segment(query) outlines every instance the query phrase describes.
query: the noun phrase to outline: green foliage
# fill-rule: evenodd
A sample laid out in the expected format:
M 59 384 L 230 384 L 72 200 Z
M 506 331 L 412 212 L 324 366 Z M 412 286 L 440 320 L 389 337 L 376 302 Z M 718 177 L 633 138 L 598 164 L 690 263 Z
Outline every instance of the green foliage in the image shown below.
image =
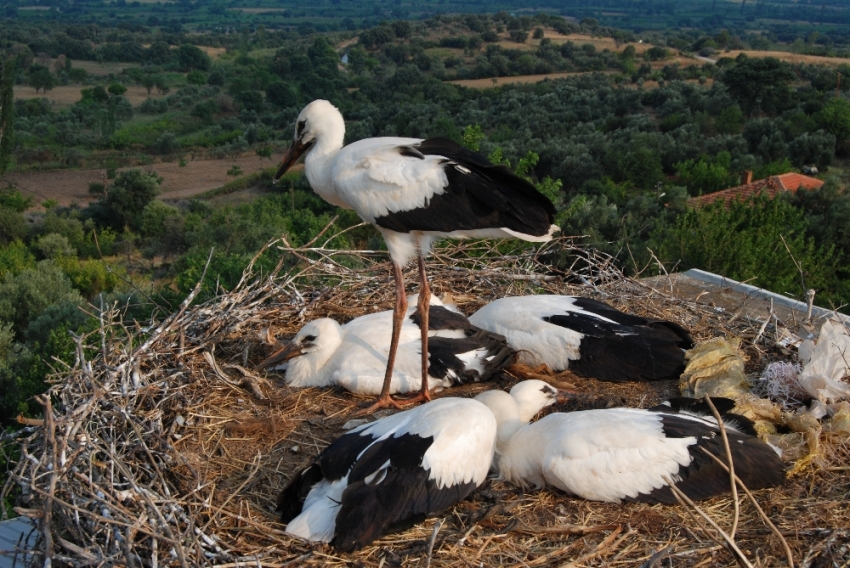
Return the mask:
M 142 213 L 142 219 L 140 227 L 141 234 L 146 237 L 158 237 L 165 233 L 169 218 L 180 216 L 180 212 L 177 208 L 158 200 L 154 200 L 146 205 Z
M 271 159 L 272 157 L 273 151 L 271 147 L 272 146 L 264 145 L 255 150 L 255 154 L 262 159 Z
M 464 129 L 462 137 L 462 145 L 473 151 L 477 152 L 480 150 L 481 142 L 485 136 L 479 124 L 469 125 Z
M 749 117 L 758 109 L 767 114 L 775 114 L 788 107 L 791 102 L 791 91 L 788 83 L 794 80 L 795 76 L 789 64 L 772 57 L 764 58 L 749 58 L 745 56 L 739 58 L 735 66 L 726 70 L 721 76 L 721 80 L 726 86 L 730 94 L 738 103 Z
M 850 138 L 850 102 L 846 99 L 836 97 L 829 100 L 817 117 L 819 125 L 825 130 L 834 136 L 839 143 Z
M 56 78 L 50 71 L 48 68 L 40 65 L 32 65 L 28 77 L 28 84 L 35 89 L 37 93 L 41 90 L 45 91 L 53 89 L 56 85 Z
M 206 53 L 196 46 L 191 44 L 183 44 L 177 50 L 176 55 L 179 67 L 183 71 L 189 71 L 193 70 L 202 71 L 208 71 L 211 66 L 211 59 Z
M 50 233 L 43 236 L 36 241 L 34 246 L 41 254 L 42 258 L 56 260 L 66 257 L 76 257 L 77 253 L 76 249 L 72 247 L 68 240 L 65 236 L 55 233 Z
M 0 190 L 0 208 L 5 208 L 22 213 L 31 207 L 33 203 L 33 198 L 29 196 L 25 196 L 18 191 L 13 189 L 10 186 Z
M 90 182 L 88 189 L 88 193 L 91 195 L 98 196 L 98 197 L 103 196 L 106 192 L 106 185 L 101 182 Z
M 109 269 L 102 260 L 81 260 L 74 256 L 57 257 L 56 262 L 71 282 L 76 290 L 80 292 L 83 296 L 91 300 L 102 292 L 112 291 L 119 283 L 119 278 L 115 271 Z
M 0 282 L 8 275 L 16 275 L 27 269 L 34 268 L 36 264 L 35 258 L 26 245 L 21 240 L 15 240 L 4 246 L 0 246 Z
M 731 155 L 727 152 L 722 152 L 713 159 L 703 156 L 697 160 L 691 159 L 675 164 L 679 179 L 688 189 L 691 195 L 696 196 L 721 190 L 737 184 L 737 175 L 729 171 L 731 163 Z
M 102 202 L 111 226 L 119 231 L 126 226 L 134 230 L 140 230 L 143 211 L 159 192 L 159 185 L 163 180 L 154 172 L 148 173 L 140 169 L 132 169 L 120 173 Z
M 753 180 L 760 180 L 771 176 L 784 174 L 792 171 L 795 169 L 787 157 L 771 162 L 765 163 L 753 170 Z
M 0 244 L 3 244 L 22 239 L 26 236 L 28 231 L 26 221 L 22 213 L 13 209 L 6 207 L 0 207 Z
M 239 165 L 234 164 L 227 170 L 226 175 L 232 177 L 238 177 L 243 175 L 243 171 Z
M 107 89 L 108 93 L 117 96 L 123 95 L 127 90 L 125 86 L 119 83 L 111 83 Z
M 187 75 L 187 82 L 190 84 L 199 85 L 203 85 L 207 84 L 208 77 L 205 73 L 199 70 L 191 70 Z
M 16 66 L 14 60 L 0 55 L 0 177 L 4 174 L 8 166 L 9 157 L 13 149 L 15 112 L 13 86 L 14 88 Z
M 38 263 L 35 268 L 26 269 L 0 282 L 0 321 L 11 323 L 17 337 L 23 337 L 28 329 L 30 322 L 34 321 L 52 305 L 67 302 L 81 304 L 83 299 L 59 266 L 53 260 L 45 260 Z
M 819 247 L 812 238 L 806 236 L 807 225 L 804 213 L 785 200 L 760 196 L 746 202 L 734 201 L 727 210 L 720 201 L 710 206 L 698 209 L 690 209 L 669 225 L 660 227 L 653 232 L 654 248 L 664 263 L 678 264 L 680 271 L 696 267 L 778 292 L 801 298 L 805 292 L 801 285 L 800 274 L 792 258 L 801 263 L 805 272 L 806 286 L 821 289 L 828 286 L 833 277 L 833 251 L 831 247 Z

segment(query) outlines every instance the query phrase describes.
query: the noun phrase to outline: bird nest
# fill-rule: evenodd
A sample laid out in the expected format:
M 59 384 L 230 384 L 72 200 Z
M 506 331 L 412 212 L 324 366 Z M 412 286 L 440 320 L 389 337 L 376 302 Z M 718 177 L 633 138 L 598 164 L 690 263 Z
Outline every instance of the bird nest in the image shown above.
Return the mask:
M 809 566 L 838 566 L 850 561 L 847 465 L 850 459 L 847 441 L 824 431 L 818 456 L 780 488 L 755 493 L 758 504 L 777 529 L 774 533 L 750 500 L 719 498 L 699 504 L 700 511 L 728 535 L 740 550 L 738 555 L 693 506 L 589 503 L 554 490 L 524 491 L 491 479 L 467 500 L 405 532 L 388 535 L 354 554 L 338 554 L 327 545 L 312 545 L 287 536 L 274 511 L 275 497 L 290 477 L 343 431 L 342 427 L 367 399 L 339 390 L 289 389 L 280 373 L 257 373 L 252 366 L 265 356 L 274 337 L 291 337 L 306 321 L 326 315 L 341 320 L 392 307 L 394 295 L 386 254 L 378 251 L 336 251 L 312 243 L 296 249 L 283 238 L 268 244 L 260 254 L 280 254 L 281 262 L 271 274 L 259 274 L 253 262 L 235 288 L 193 308 L 198 286 L 173 315 L 146 329 L 130 329 L 121 322 L 116 306 L 100 308 L 100 328 L 76 339 L 76 362 L 56 375 L 54 385 L 42 399 L 45 419 L 34 421 L 17 434 L 22 455 L 3 492 L 17 495 L 17 513 L 37 519 L 40 531 L 35 560 L 70 566 L 344 566 L 665 566 L 784 565 L 790 555 L 796 563 Z M 527 243 L 464 242 L 437 249 L 427 262 L 433 288 L 468 314 L 497 296 L 537 293 L 579 294 L 596 298 L 635 314 L 680 322 L 699 340 L 725 335 L 758 339 L 758 345 L 745 341 L 749 372 L 756 373 L 784 355 L 759 324 L 695 302 L 679 300 L 618 272 L 611 258 L 564 238 L 532 250 Z M 675 381 L 621 385 L 576 378 L 566 373 L 547 380 L 570 383 L 587 395 L 570 404 L 572 409 L 626 405 L 646 407 L 678 393 Z M 470 396 L 488 388 L 505 388 L 534 371 L 515 367 L 488 384 L 459 387 L 439 395 Z M 544 254 L 561 258 L 559 271 L 540 261 Z M 415 277 L 412 270 L 406 277 L 413 293 Z

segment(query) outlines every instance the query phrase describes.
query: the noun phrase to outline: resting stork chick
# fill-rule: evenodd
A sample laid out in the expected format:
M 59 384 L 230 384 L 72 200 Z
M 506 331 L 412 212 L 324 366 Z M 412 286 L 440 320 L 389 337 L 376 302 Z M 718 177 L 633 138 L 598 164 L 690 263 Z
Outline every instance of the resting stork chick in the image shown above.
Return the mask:
M 660 380 L 678 378 L 685 367 L 684 350 L 693 347 L 693 342 L 687 330 L 673 322 L 648 319 L 624 313 L 600 301 L 574 296 L 552 295 L 531 295 L 497 299 L 478 310 L 469 319 L 473 325 L 505 336 L 510 346 L 518 352 L 519 362 L 531 365 L 545 364 L 554 371 L 570 370 L 578 375 L 611 381 Z
M 322 452 L 311 465 L 293 477 L 278 499 L 278 509 L 288 534 L 315 542 L 329 542 L 338 550 L 345 552 L 365 546 L 389 531 L 402 530 L 444 510 L 463 499 L 485 481 L 492 462 L 496 436 L 496 420 L 486 406 L 472 399 L 442 398 L 417 407 L 361 426 L 337 439 Z
M 376 403 L 365 412 L 392 405 L 398 407 L 390 396 L 392 373 L 403 319 L 407 308 L 402 269 L 412 258 L 417 257 L 420 281 L 419 310 L 422 315 L 421 389 L 419 399 L 430 400 L 427 382 L 427 354 L 430 289 L 428 285 L 424 260 L 436 238 L 497 238 L 514 237 L 536 242 L 549 241 L 558 228 L 553 222 L 556 210 L 553 204 L 531 184 L 503 166 L 493 164 L 480 155 L 444 138 L 421 139 L 389 137 L 364 139 L 343 147 L 345 124 L 340 111 L 326 100 L 315 100 L 302 110 L 296 122 L 294 141 L 285 154 L 274 177 L 275 182 L 304 154 L 306 175 L 313 190 L 331 204 L 355 211 L 364 221 L 374 224 L 384 237 L 390 255 L 396 292 L 392 337 L 382 390 Z
M 320 318 L 305 325 L 288 345 L 276 351 L 257 366 L 263 369 L 277 365 L 286 370 L 286 383 L 295 387 L 322 387 L 338 385 L 352 392 L 377 395 L 384 389 L 383 374 L 386 368 L 392 331 L 393 315 L 390 310 L 358 317 L 342 326 L 331 318 Z M 515 360 L 515 352 L 508 347 L 504 337 L 473 327 L 463 315 L 444 308 L 436 297 L 431 298 L 432 319 L 427 350 L 428 359 L 429 385 L 433 388 L 487 380 Z M 389 390 L 391 394 L 413 392 L 421 389 L 420 362 L 421 344 L 419 310 L 410 308 L 402 323 L 396 361 Z
M 706 452 L 726 463 L 726 451 L 715 419 L 697 412 L 699 405 L 683 404 L 678 398 L 673 405 L 663 405 L 650 409 L 616 408 L 550 414 L 532 424 L 528 424 L 539 405 L 529 401 L 546 400 L 552 387 L 541 381 L 524 381 L 516 385 L 509 394 L 501 391 L 487 391 L 475 398 L 493 411 L 498 423 L 497 465 L 500 477 L 522 487 L 554 487 L 584 499 L 608 502 L 635 501 L 655 503 L 677 503 L 666 479 L 671 480 L 679 490 L 694 500 L 722 495 L 730 491 L 729 473 L 712 459 Z M 758 438 L 746 418 L 726 413 L 724 421 L 736 474 L 749 489 L 756 489 L 778 485 L 784 478 L 784 466 L 776 449 Z

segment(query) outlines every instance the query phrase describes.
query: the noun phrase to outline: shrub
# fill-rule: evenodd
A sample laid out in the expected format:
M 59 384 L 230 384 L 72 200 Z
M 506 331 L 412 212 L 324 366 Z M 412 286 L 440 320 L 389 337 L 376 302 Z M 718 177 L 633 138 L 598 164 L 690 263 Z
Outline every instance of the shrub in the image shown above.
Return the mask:
M 35 247 L 45 259 L 56 259 L 64 257 L 76 257 L 77 251 L 71 245 L 65 236 L 55 233 L 50 233 L 42 237 L 35 242 Z
M 38 263 L 36 267 L 25 270 L 16 275 L 6 278 L 0 285 L 0 320 L 12 323 L 17 336 L 22 337 L 31 322 L 44 313 L 51 305 L 67 302 L 82 304 L 83 299 L 59 266 L 53 260 L 46 260 Z

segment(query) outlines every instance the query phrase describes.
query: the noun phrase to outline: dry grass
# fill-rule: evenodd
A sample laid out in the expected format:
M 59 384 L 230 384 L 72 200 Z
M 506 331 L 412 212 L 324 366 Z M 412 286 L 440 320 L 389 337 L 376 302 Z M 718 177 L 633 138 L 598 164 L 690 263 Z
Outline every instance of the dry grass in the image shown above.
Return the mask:
M 3 494 L 15 483 L 23 493 L 17 512 L 39 519 L 46 536 L 36 549 L 61 564 L 111 566 L 412 566 L 457 567 L 511 565 L 534 566 L 731 566 L 737 563 L 709 529 L 703 530 L 684 507 L 593 503 L 567 497 L 557 491 L 525 492 L 492 480 L 447 513 L 404 532 L 387 536 L 357 553 L 340 555 L 325 545 L 308 545 L 288 537 L 272 512 L 275 495 L 292 475 L 340 433 L 339 427 L 364 399 L 334 390 L 290 389 L 277 374 L 258 376 L 250 369 L 265 356 L 264 329 L 288 337 L 308 320 L 324 315 L 344 320 L 392 305 L 393 292 L 384 253 L 331 251 L 313 243 L 296 250 L 286 245 L 285 239 L 268 245 L 279 249 L 281 263 L 272 274 L 259 275 L 249 269 L 236 289 L 194 308 L 191 295 L 173 316 L 142 330 L 123 327 L 111 306 L 97 306 L 101 328 L 77 340 L 77 362 L 58 373 L 49 398 L 43 398 L 47 420 L 18 433 L 23 456 Z M 622 276 L 607 258 L 562 239 L 536 251 L 519 242 L 507 253 L 484 243 L 467 243 L 437 250 L 428 265 L 436 293 L 447 293 L 466 314 L 493 297 L 544 291 L 592 296 L 639 314 L 682 322 L 701 340 L 723 333 L 753 338 L 757 325 L 666 294 Z M 756 494 L 762 507 L 788 541 L 795 560 L 805 566 L 838 566 L 850 561 L 847 462 L 850 457 L 847 441 L 822 434 L 820 457 L 782 487 Z M 577 385 L 588 396 L 571 404 L 570 409 L 627 404 L 646 407 L 675 392 L 675 381 L 618 385 L 584 380 Z M 742 500 L 736 541 L 748 560 L 759 566 L 783 566 L 785 551 L 749 503 Z M 700 507 L 727 531 L 734 509 L 731 498 L 703 502 Z M 568 253 L 576 260 L 570 270 L 555 272 L 539 261 L 540 253 Z M 752 373 L 777 356 L 771 345 L 747 345 Z M 510 386 L 518 378 L 506 373 L 492 384 L 461 387 L 446 394 L 467 397 L 485 388 Z
M 800 63 L 833 66 L 837 67 L 842 64 L 850 64 L 850 58 L 828 57 L 802 54 L 780 51 L 735 50 L 733 51 L 720 53 L 715 57 L 729 57 L 734 58 L 743 53 L 750 57 L 759 58 L 773 57 L 791 63 Z
M 34 88 L 27 86 L 19 85 L 13 87 L 14 99 L 24 99 L 45 98 L 51 102 L 55 110 L 65 109 L 82 99 L 81 93 L 82 89 L 91 87 L 68 85 L 58 86 L 45 92 L 36 92 Z M 161 98 L 165 96 L 158 94 L 155 90 L 149 95 L 146 89 L 140 86 L 127 86 L 127 90 L 124 95 L 134 107 L 148 98 Z

